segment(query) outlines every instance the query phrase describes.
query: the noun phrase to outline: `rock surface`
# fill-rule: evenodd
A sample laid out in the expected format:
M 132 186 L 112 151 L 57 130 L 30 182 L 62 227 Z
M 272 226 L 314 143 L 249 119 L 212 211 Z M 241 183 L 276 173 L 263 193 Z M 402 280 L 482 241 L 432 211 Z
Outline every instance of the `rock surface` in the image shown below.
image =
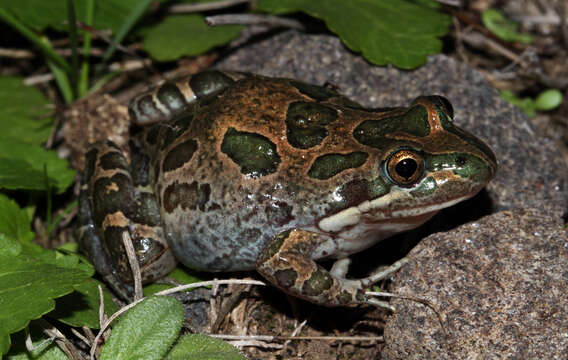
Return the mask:
M 320 85 L 327 83 L 338 87 L 339 91 L 366 106 L 373 107 L 407 105 L 416 96 L 424 94 L 441 94 L 452 102 L 456 113 L 455 122 L 485 140 L 495 152 L 500 166 L 496 178 L 488 186 L 486 196 L 477 196 L 473 206 L 490 208 L 494 214 L 448 232 L 431 235 L 414 248 L 410 255 L 413 261 L 396 276 L 393 292 L 427 299 L 438 307 L 448 335 L 444 335 L 437 318 L 431 310 L 414 302 L 396 300 L 398 312 L 392 316 L 385 330 L 386 346 L 383 359 L 429 358 L 467 359 L 472 358 L 565 358 L 568 351 L 568 310 L 566 298 L 568 279 L 568 242 L 561 218 L 568 202 L 566 183 L 566 166 L 552 141 L 536 136 L 523 113 L 501 99 L 480 73 L 446 56 L 432 57 L 425 66 L 410 72 L 388 67 L 382 68 L 373 66 L 357 55 L 350 52 L 334 37 L 286 32 L 240 48 L 216 66 L 220 68 L 254 72 L 271 76 L 289 77 Z M 472 219 L 462 208 L 453 208 L 454 215 L 461 216 L 463 223 Z
M 438 310 L 443 320 L 444 331 L 432 309 L 412 301 L 398 299 L 392 302 L 398 310 L 387 324 L 384 334 L 386 346 L 382 354 L 384 359 L 419 359 L 430 358 L 453 359 L 565 359 L 568 354 L 568 303 L 565 298 L 568 293 L 568 238 L 562 222 L 555 218 L 553 213 L 534 209 L 518 209 L 511 211 L 504 211 L 462 226 L 450 232 L 431 235 L 410 252 L 412 262 L 400 271 L 391 291 L 397 294 L 418 297 L 431 301 Z

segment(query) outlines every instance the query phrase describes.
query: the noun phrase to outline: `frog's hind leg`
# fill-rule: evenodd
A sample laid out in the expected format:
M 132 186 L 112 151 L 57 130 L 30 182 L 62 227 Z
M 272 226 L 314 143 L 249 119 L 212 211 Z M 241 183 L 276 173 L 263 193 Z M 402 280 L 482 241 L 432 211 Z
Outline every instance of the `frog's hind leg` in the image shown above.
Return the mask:
M 366 296 L 364 291 L 367 287 L 397 271 L 406 261 L 400 261 L 394 264 L 387 269 L 362 279 L 345 279 L 350 261 L 346 259 L 339 259 L 329 272 L 311 258 L 318 247 L 329 240 L 319 234 L 299 229 L 294 229 L 280 234 L 267 244 L 257 261 L 257 270 L 270 282 L 284 291 L 294 296 L 299 297 L 314 303 L 327 306 L 343 306 L 357 304 L 373 304 L 383 307 L 392 308 L 382 302 Z
M 94 144 L 87 154 L 85 170 L 82 175 L 81 190 L 79 201 L 80 214 L 79 243 L 81 248 L 93 262 L 97 270 L 121 297 L 129 298 L 133 291 L 131 271 L 122 240 L 124 232 L 128 232 L 132 240 L 140 267 L 143 282 L 149 282 L 168 273 L 175 265 L 175 260 L 165 240 L 156 199 L 150 190 L 144 187 L 144 179 L 139 179 L 138 165 L 129 166 L 120 148 L 112 142 L 107 141 Z

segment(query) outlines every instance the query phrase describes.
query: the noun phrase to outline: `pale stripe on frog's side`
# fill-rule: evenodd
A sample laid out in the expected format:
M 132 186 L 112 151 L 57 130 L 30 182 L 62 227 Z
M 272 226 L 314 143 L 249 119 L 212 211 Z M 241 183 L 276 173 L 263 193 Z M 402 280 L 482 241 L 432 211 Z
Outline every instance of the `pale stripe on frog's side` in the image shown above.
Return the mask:
M 104 195 L 97 194 L 93 185 L 109 183 L 113 164 L 125 164 L 125 158 L 108 159 L 101 155 L 108 151 L 117 152 L 118 148 L 111 143 L 95 144 L 96 164 L 107 169 L 86 174 L 80 204 L 84 237 L 80 242 L 114 288 L 126 293 L 131 290 L 123 282 L 130 274 L 122 274 L 124 261 L 109 259 L 110 255 L 124 257 L 117 234 L 126 229 L 138 229 L 131 237 L 142 242 L 136 249 L 149 270 L 146 279 L 163 276 L 172 265 L 154 265 L 152 257 L 165 257 L 164 236 L 178 259 L 188 266 L 211 271 L 257 269 L 267 280 L 288 293 L 322 305 L 335 306 L 375 302 L 365 296 L 363 290 L 386 274 L 360 279 L 346 280 L 347 255 L 364 250 L 383 238 L 417 227 L 441 209 L 474 195 L 494 176 L 497 161 L 486 144 L 452 124 L 453 111 L 448 101 L 438 96 L 420 97 L 406 108 L 366 109 L 331 90 L 286 79 L 277 79 L 248 74 L 211 71 L 199 74 L 190 79 L 164 85 L 132 100 L 129 109 L 133 122 L 141 125 L 156 124 L 133 130 L 133 164 L 120 166 L 119 172 L 132 171 L 131 181 L 117 177 Z M 341 260 L 331 273 L 312 260 L 327 257 Z M 91 208 L 97 210 L 94 221 L 88 220 Z M 120 224 L 110 214 L 123 214 Z M 106 269 L 116 263 L 120 268 Z

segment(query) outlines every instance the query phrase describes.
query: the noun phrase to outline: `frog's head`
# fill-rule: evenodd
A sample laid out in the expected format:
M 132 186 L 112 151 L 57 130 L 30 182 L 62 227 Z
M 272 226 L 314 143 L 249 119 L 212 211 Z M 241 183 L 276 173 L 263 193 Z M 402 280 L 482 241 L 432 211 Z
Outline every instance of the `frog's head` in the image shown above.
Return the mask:
M 452 124 L 453 110 L 448 100 L 439 96 L 424 96 L 416 99 L 409 107 L 377 113 L 376 118 L 362 121 L 352 132 L 357 142 L 367 146 L 370 160 L 374 158 L 375 170 L 361 178 L 352 180 L 338 188 L 333 197 L 343 204 L 343 210 L 321 220 L 318 225 L 321 230 L 329 232 L 342 232 L 353 227 L 374 229 L 385 237 L 417 227 L 433 216 L 437 211 L 474 196 L 494 177 L 497 167 L 495 156 L 489 147 L 476 137 Z

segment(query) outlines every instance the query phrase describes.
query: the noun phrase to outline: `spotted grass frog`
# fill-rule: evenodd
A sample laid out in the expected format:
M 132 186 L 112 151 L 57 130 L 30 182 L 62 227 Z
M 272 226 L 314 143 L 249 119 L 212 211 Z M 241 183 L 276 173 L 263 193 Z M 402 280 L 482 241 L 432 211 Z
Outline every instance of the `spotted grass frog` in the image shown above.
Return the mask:
M 169 82 L 132 100 L 129 109 L 133 124 L 128 152 L 109 141 L 97 142 L 87 153 L 80 198 L 81 247 L 93 261 L 96 268 L 120 294 L 127 296 L 132 290 L 132 278 L 122 241 L 123 233 L 128 232 L 133 241 L 144 283 L 165 276 L 180 261 L 190 268 L 207 271 L 256 270 L 272 284 L 292 295 L 326 306 L 339 306 L 375 302 L 364 294 L 364 289 L 390 273 L 376 273 L 361 279 L 347 279 L 348 255 L 363 251 L 382 239 L 417 227 L 432 217 L 437 211 L 473 196 L 491 180 L 496 171 L 496 157 L 481 140 L 454 125 L 452 105 L 442 96 L 420 96 L 407 107 L 367 109 L 329 89 L 292 80 L 209 70 L 185 80 Z M 315 261 L 327 258 L 338 259 L 330 271 Z

